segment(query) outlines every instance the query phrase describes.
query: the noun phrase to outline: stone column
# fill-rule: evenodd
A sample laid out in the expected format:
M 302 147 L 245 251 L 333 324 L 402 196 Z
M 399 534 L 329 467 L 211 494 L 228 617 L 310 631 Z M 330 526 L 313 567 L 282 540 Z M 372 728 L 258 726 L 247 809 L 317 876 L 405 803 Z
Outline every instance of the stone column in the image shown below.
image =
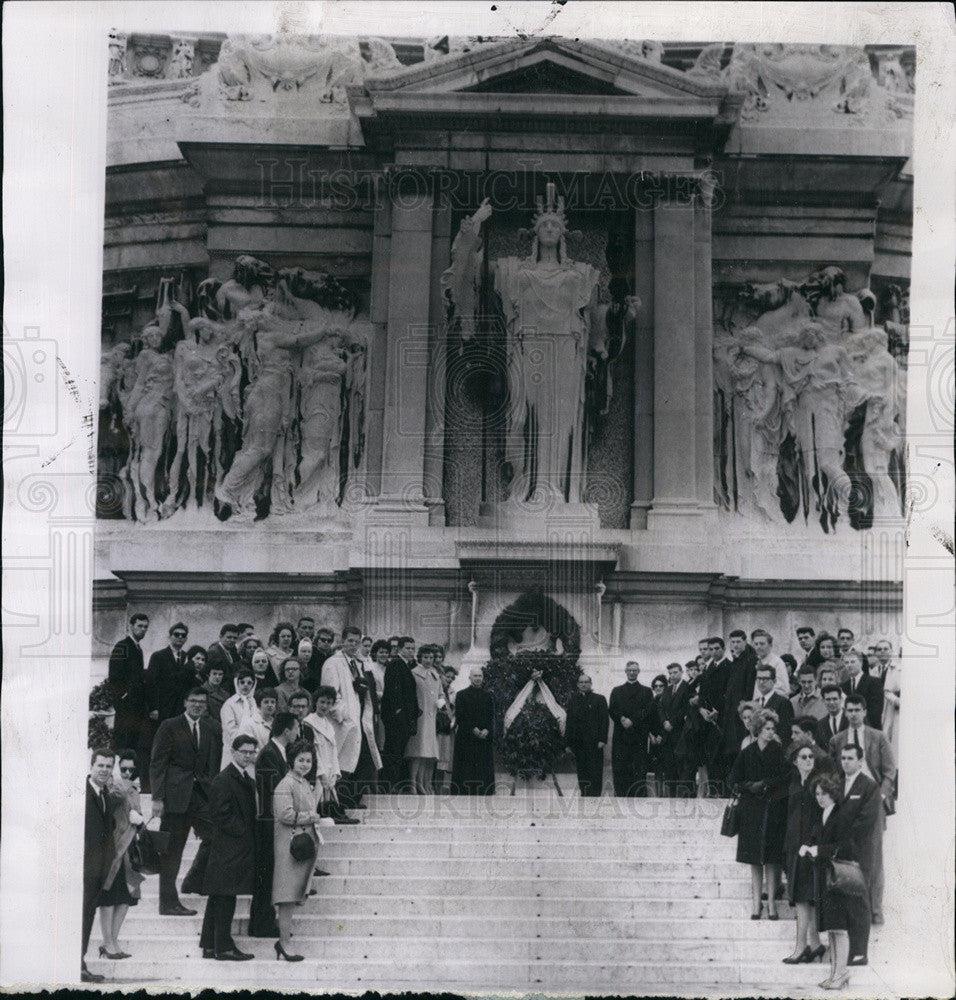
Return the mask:
M 391 204 L 387 194 L 385 179 L 380 177 L 376 188 L 373 233 L 372 268 L 370 298 L 370 320 L 375 331 L 368 349 L 369 381 L 369 394 L 367 418 L 367 477 L 367 493 L 372 496 L 381 494 L 382 450 L 385 398 L 385 374 L 386 370 L 391 232 Z
M 654 496 L 654 292 L 655 287 L 654 228 L 654 215 L 652 210 L 638 206 L 635 215 L 635 292 L 642 303 L 635 326 L 634 377 L 633 501 L 631 506 L 630 529 L 643 529 L 647 527 L 648 512 Z
M 428 335 L 428 367 L 425 403 L 424 492 L 429 510 L 429 523 L 442 528 L 445 524 L 445 509 L 443 498 L 445 419 L 446 358 L 447 344 L 445 314 L 445 302 L 441 286 L 441 275 L 450 263 L 451 229 L 451 206 L 448 197 L 441 197 L 434 207 L 431 251 L 429 324 Z
M 713 342 L 712 264 L 711 226 L 713 182 L 706 176 L 701 182 L 694 208 L 694 297 L 696 389 L 694 394 L 697 406 L 695 427 L 697 499 L 703 513 L 717 513 L 714 498 L 714 409 Z
M 697 475 L 697 397 L 696 356 L 694 206 L 688 200 L 659 201 L 654 211 L 654 501 L 648 516 L 648 527 L 659 527 L 683 515 L 696 515 L 698 510 Z
M 401 520 L 427 521 L 427 508 L 424 502 L 424 471 L 425 417 L 428 386 L 430 278 L 433 220 L 433 198 L 430 183 L 420 174 L 410 173 L 391 177 L 391 232 L 388 271 L 387 342 L 386 346 L 381 488 L 377 506 L 400 516 Z

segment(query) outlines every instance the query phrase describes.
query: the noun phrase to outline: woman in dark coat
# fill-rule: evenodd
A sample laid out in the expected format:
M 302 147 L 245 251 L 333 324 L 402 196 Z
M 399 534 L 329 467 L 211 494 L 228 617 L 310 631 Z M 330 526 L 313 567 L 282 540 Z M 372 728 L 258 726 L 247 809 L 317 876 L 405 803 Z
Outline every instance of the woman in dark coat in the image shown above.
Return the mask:
M 494 701 L 491 695 L 482 688 L 483 672 L 481 667 L 476 666 L 471 669 L 469 677 L 471 686 L 458 692 L 455 703 L 455 737 L 453 763 L 450 790 L 452 794 L 493 795 L 495 779 L 493 751 L 494 727 Z
M 251 895 L 254 890 L 256 864 L 255 831 L 257 809 L 255 783 L 250 771 L 255 762 L 257 751 L 256 738 L 246 735 L 237 735 L 231 745 L 233 760 L 211 781 L 209 797 L 209 810 L 212 829 L 208 862 L 202 890 L 208 896 L 200 940 L 204 957 L 235 961 L 251 959 L 253 955 L 239 951 L 232 937 L 231 926 L 237 895 Z
M 869 905 L 864 900 L 827 887 L 826 878 L 829 863 L 836 857 L 843 861 L 857 861 L 853 838 L 852 826 L 842 806 L 837 804 L 842 798 L 840 780 L 832 775 L 823 775 L 814 784 L 815 798 L 822 812 L 811 829 L 808 841 L 799 848 L 799 855 L 813 860 L 818 927 L 828 932 L 831 975 L 818 985 L 825 989 L 843 989 L 848 983 L 847 961 L 849 956 L 849 943 L 848 930 L 852 922 L 869 921 Z
M 739 828 L 736 861 L 751 865 L 752 887 L 752 919 L 759 920 L 762 910 L 761 896 L 765 869 L 767 880 L 768 917 L 771 921 L 779 918 L 776 909 L 776 894 L 784 858 L 784 845 L 787 817 L 787 793 L 789 770 L 776 730 L 778 718 L 773 710 L 759 709 L 753 713 L 749 725 L 755 741 L 740 752 L 728 776 L 728 783 L 739 797 Z
M 796 942 L 792 954 L 782 960 L 786 964 L 798 964 L 821 959 L 827 948 L 820 942 L 816 921 L 814 872 L 811 859 L 799 855 L 800 846 L 808 842 L 813 825 L 819 821 L 821 810 L 816 801 L 814 780 L 819 774 L 814 747 L 806 742 L 792 744 L 791 759 L 795 769 L 789 786 L 787 827 L 785 843 L 786 865 L 789 903 L 796 909 Z

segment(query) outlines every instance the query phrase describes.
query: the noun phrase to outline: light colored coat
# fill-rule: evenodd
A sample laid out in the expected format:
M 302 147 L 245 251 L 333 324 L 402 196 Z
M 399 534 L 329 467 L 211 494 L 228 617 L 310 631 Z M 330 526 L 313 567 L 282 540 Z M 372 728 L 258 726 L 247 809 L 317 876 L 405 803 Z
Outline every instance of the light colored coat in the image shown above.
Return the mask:
M 362 711 L 359 697 L 353 686 L 353 675 L 345 654 L 340 649 L 326 660 L 322 668 L 322 684 L 333 687 L 336 692 L 336 700 L 329 714 L 330 720 L 335 730 L 338 761 L 343 773 L 352 773 L 357 765 L 361 749 L 361 732 L 364 731 L 376 770 L 380 769 L 382 765 L 375 737 L 372 699 L 367 697 Z M 361 660 L 357 655 L 354 659 L 361 667 Z
M 221 765 L 221 771 L 233 762 L 232 749 L 232 742 L 239 733 L 239 729 L 248 718 L 262 720 L 253 696 L 255 686 L 246 699 L 236 693 L 226 700 L 220 712 L 223 746 Z
M 418 720 L 417 732 L 409 738 L 405 750 L 405 758 L 438 759 L 440 754 L 436 726 L 436 718 L 439 698 L 443 693 L 442 683 L 435 668 L 426 669 L 419 663 L 410 671 L 415 681 L 418 701 L 421 714 Z
M 319 716 L 313 712 L 302 721 L 310 726 L 315 734 L 314 743 L 316 754 L 316 777 L 325 778 L 329 787 L 334 788 L 341 775 L 341 770 L 338 759 L 335 732 L 334 726 L 328 718 Z
M 307 780 L 290 770 L 276 786 L 273 796 L 274 836 L 274 864 L 272 894 L 272 903 L 300 903 L 307 898 L 315 860 L 295 861 L 290 852 L 290 844 L 295 833 L 307 832 L 318 845 L 322 840 L 314 825 L 313 817 L 316 812 L 316 798 Z

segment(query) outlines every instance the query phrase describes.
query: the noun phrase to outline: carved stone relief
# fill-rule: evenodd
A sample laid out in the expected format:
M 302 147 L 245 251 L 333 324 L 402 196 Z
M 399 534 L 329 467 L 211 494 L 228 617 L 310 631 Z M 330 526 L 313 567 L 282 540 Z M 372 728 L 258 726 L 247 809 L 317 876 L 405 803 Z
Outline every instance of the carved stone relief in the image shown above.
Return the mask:
M 192 294 L 188 286 L 169 278 L 161 280 L 155 317 L 131 343 L 119 343 L 105 353 L 101 367 L 101 424 L 123 429 L 129 447 L 116 489 L 124 516 L 143 524 L 182 516 L 250 519 L 302 513 L 312 521 L 338 518 L 344 487 L 361 463 L 365 435 L 366 353 L 370 325 L 357 316 L 353 294 L 329 274 L 293 269 L 276 271 L 254 257 L 238 257 L 232 278 L 224 283 L 209 278 Z
M 905 429 L 905 358 L 894 357 L 888 349 L 887 310 L 881 309 L 884 326 L 873 326 L 878 302 L 869 290 L 847 293 L 845 275 L 838 267 L 825 267 L 799 284 L 785 281 L 741 287 L 736 296 L 714 310 L 719 322 L 714 335 L 716 501 L 721 508 L 779 523 L 818 523 L 824 532 L 832 532 L 843 517 L 855 528 L 870 527 L 875 519 L 898 519 L 902 512 L 903 464 L 902 442 Z

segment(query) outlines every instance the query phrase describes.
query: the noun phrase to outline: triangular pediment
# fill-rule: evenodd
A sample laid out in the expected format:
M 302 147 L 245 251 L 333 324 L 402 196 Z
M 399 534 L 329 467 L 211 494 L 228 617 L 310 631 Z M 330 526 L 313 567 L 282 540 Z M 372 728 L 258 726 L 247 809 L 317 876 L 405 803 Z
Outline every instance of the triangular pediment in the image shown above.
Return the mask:
M 469 52 L 445 57 L 367 79 L 365 89 L 368 93 L 419 94 L 556 94 L 590 96 L 636 97 L 654 100 L 720 99 L 726 91 L 726 87 L 689 76 L 684 72 L 638 56 L 610 43 L 559 38 L 511 40 L 485 45 Z

